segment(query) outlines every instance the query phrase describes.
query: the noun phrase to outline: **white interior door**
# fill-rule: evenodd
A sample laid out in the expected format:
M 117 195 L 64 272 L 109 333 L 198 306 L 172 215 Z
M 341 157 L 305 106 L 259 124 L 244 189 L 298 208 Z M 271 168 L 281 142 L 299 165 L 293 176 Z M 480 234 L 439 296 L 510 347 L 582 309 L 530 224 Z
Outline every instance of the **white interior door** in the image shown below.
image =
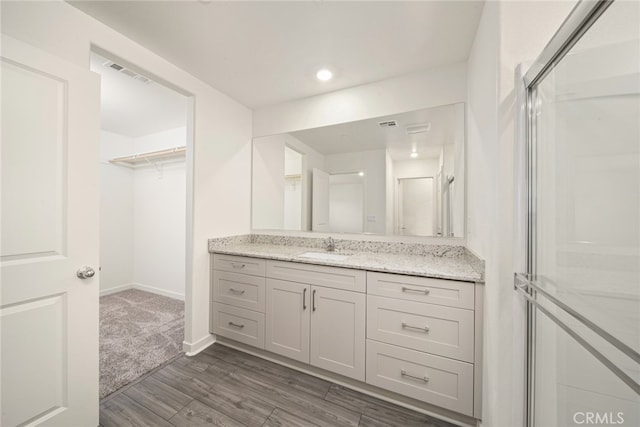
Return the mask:
M 326 232 L 330 231 L 330 213 L 329 209 L 330 191 L 330 178 L 329 174 L 319 169 L 314 168 L 312 172 L 312 231 L 317 231 Z
M 398 180 L 399 226 L 399 234 L 405 235 L 434 236 L 435 204 L 433 186 L 433 178 L 428 177 L 426 178 L 404 178 Z
M 96 426 L 98 421 L 98 208 L 99 77 L 95 74 L 12 38 L 2 36 L 1 83 L 2 132 L 1 137 L 1 285 L 0 297 L 2 426 L 31 425 Z M 92 266 L 97 273 L 93 278 L 80 279 L 75 273 L 81 266 Z

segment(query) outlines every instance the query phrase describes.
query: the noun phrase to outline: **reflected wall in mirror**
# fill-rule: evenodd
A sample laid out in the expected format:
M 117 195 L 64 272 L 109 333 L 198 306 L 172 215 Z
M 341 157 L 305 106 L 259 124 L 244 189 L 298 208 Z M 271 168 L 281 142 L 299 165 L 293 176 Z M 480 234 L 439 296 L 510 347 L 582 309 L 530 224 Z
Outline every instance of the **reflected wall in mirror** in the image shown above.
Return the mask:
M 463 237 L 465 212 L 465 129 L 464 104 L 455 104 L 359 121 L 257 138 L 253 139 L 252 229 L 257 230 L 282 230 L 422 236 Z

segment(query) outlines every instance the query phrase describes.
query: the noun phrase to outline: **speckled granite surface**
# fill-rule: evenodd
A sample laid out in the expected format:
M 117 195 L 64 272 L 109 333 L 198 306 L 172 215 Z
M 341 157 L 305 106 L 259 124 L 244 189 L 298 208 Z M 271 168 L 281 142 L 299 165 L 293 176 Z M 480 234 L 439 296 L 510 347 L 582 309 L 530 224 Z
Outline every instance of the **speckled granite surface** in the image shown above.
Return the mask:
M 484 262 L 462 246 L 440 245 L 429 245 L 413 243 L 391 242 L 380 242 L 357 240 L 335 239 L 336 253 L 350 256 L 344 260 L 307 259 L 299 256 L 308 251 L 324 252 L 324 238 L 294 237 L 279 235 L 243 235 L 209 240 L 209 252 L 280 260 L 394 273 L 475 282 L 484 282 Z

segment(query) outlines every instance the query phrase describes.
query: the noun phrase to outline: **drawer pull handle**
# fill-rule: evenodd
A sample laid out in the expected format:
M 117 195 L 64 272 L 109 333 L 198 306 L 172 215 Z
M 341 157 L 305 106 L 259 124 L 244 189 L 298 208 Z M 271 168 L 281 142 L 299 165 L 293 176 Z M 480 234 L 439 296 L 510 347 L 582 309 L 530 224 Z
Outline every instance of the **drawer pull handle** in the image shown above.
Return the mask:
M 307 290 L 306 286 L 303 290 L 303 311 L 306 310 L 307 307 L 306 302 L 306 296 Z
M 402 292 L 412 292 L 423 293 L 426 295 L 428 295 L 430 291 L 429 289 L 415 289 L 403 286 L 401 289 L 402 289 Z
M 423 331 L 426 333 L 428 333 L 430 329 L 428 326 L 420 327 L 422 326 L 414 326 L 410 325 L 405 322 L 401 322 L 402 328 L 407 328 L 414 329 L 418 330 Z
M 231 266 L 236 269 L 241 269 L 245 267 L 246 266 L 245 264 L 235 263 L 231 263 Z
M 234 323 L 234 322 L 229 321 L 228 324 L 231 326 L 233 326 L 241 329 L 245 327 L 245 326 L 243 323 L 242 325 Z
M 315 300 L 316 290 L 315 288 L 312 292 L 312 311 L 316 312 L 316 304 Z
M 233 288 L 229 288 L 230 291 L 237 294 L 241 295 L 245 293 L 245 290 L 238 290 Z
M 429 379 L 426 375 L 422 377 L 420 377 L 408 374 L 403 368 L 401 371 L 401 376 L 425 382 L 425 383 L 429 381 Z

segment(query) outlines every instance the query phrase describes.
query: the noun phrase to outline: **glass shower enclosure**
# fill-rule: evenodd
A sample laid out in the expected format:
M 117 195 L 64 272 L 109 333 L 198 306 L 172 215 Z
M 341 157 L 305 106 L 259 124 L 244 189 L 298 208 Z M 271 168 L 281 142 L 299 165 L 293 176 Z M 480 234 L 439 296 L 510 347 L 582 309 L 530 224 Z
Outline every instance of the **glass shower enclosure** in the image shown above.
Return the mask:
M 640 426 L 640 1 L 584 1 L 579 3 L 524 79 L 527 95 L 528 191 L 527 271 L 516 275 L 515 288 L 527 302 L 527 425 L 540 427 L 594 425 Z

